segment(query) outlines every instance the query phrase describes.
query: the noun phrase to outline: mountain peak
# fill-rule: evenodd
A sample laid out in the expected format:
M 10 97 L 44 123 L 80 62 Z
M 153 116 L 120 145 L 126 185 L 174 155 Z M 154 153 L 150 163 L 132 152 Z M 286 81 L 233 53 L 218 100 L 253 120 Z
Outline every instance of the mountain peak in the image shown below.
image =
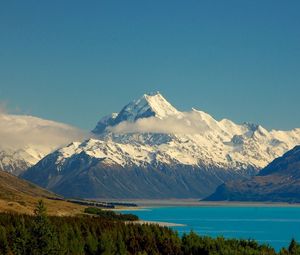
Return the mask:
M 149 92 L 144 94 L 143 96 L 145 97 L 158 96 L 163 97 L 159 91 L 154 91 L 156 92 Z
M 178 110 L 174 107 L 157 91 L 157 92 L 142 95 L 144 96 L 138 100 L 133 102 L 136 107 L 140 112 L 140 114 L 144 114 L 145 112 L 150 110 L 154 113 L 153 116 L 155 116 L 159 118 L 163 118 L 167 116 L 177 114 Z
M 159 92 L 145 94 L 140 98 L 131 102 L 124 107 L 120 112 L 116 118 L 118 120 L 124 121 L 124 120 L 133 122 L 141 118 L 145 118 L 154 116 L 161 119 L 167 116 L 176 114 L 178 113 L 177 109 L 172 106 Z
M 133 122 L 137 120 L 142 118 L 155 117 L 162 119 L 168 116 L 176 115 L 180 112 L 174 107 L 157 91 L 157 92 L 148 93 L 144 95 L 138 99 L 131 102 L 124 107 L 122 109 L 117 115 L 111 116 L 107 116 L 100 120 L 97 125 L 93 132 L 99 134 L 103 132 L 107 126 L 114 126 L 124 121 Z

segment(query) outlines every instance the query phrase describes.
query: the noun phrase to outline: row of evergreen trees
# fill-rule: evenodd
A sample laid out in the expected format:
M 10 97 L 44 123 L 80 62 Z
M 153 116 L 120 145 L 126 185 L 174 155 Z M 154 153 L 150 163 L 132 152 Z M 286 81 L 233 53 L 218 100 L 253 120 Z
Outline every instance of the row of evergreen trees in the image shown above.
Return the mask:
M 139 220 L 138 216 L 131 214 L 119 214 L 113 211 L 109 210 L 104 210 L 94 207 L 87 207 L 89 208 L 85 208 L 84 212 L 88 214 L 96 215 L 102 218 L 103 219 L 111 220 L 130 221 L 135 221 Z
M 105 219 L 100 216 L 94 217 L 89 216 L 71 217 L 48 217 L 46 213 L 46 208 L 41 200 L 37 206 L 34 216 L 0 213 L 0 254 L 30 255 L 75 254 L 100 254 L 113 255 L 138 254 L 142 255 L 149 254 L 170 254 L 174 255 L 195 254 L 216 254 L 233 255 L 238 254 L 249 255 L 261 255 L 276 254 L 273 248 L 266 245 L 259 245 L 256 241 L 202 237 L 192 232 L 184 235 L 181 239 L 176 232 L 168 228 L 155 225 L 149 225 L 131 224 L 119 220 Z M 284 249 L 279 253 L 280 255 L 295 254 L 300 254 L 300 246 L 293 240 L 288 249 Z

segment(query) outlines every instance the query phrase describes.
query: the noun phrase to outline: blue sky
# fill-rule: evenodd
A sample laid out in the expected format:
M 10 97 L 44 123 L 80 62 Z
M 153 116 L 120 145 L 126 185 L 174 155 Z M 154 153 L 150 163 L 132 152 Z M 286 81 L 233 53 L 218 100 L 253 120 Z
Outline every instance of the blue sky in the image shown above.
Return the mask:
M 63 1 L 59 0 L 47 1 L 11 1 L 0 2 L 0 102 L 5 103 L 11 112 L 19 112 L 64 122 L 86 129 L 91 129 L 102 116 L 111 112 L 120 110 L 125 104 L 147 92 L 159 90 L 177 109 L 189 110 L 193 107 L 206 111 L 217 119 L 228 118 L 236 122 L 249 121 L 259 123 L 268 128 L 289 129 L 300 126 L 299 110 L 300 106 L 300 1 L 255 0 L 217 1 L 145 1 L 141 0 L 135 1 Z

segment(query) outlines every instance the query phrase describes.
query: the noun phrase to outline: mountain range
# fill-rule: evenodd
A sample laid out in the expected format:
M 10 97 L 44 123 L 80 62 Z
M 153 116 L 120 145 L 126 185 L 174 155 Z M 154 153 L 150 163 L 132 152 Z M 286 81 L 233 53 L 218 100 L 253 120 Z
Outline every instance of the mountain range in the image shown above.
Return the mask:
M 182 112 L 173 107 L 159 92 L 144 95 L 139 99 L 131 102 L 121 109 L 120 113 L 113 113 L 101 119 L 92 132 L 93 138 L 82 141 L 75 141 L 49 154 L 25 172 L 22 177 L 51 190 L 68 197 L 100 198 L 181 198 L 204 197 L 210 195 L 218 185 L 230 180 L 242 180 L 256 174 L 264 167 L 273 160 L 300 143 L 300 128 L 289 131 L 268 130 L 259 125 L 247 123 L 237 124 L 227 119 L 218 121 L 205 112 L 194 109 L 189 112 Z
M 300 203 L 300 146 L 296 146 L 295 148 L 289 151 L 282 156 L 276 159 L 258 173 L 259 174 L 247 180 L 241 180 L 229 181 L 219 186 L 214 193 L 205 199 L 208 201 L 222 201 L 226 200 L 231 201 L 249 201 L 292 202 Z

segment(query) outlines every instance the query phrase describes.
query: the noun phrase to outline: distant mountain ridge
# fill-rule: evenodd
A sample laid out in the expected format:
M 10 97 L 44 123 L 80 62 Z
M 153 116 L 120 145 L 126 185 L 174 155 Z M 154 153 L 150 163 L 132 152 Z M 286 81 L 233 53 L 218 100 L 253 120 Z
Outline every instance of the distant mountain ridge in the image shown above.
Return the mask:
M 255 176 L 248 180 L 236 180 L 227 182 L 218 187 L 214 193 L 204 200 L 222 201 L 226 200 L 233 201 L 259 201 L 282 202 L 300 202 L 300 146 L 296 146 L 295 148 L 289 151 L 282 156 L 276 159 L 263 169 Z
M 33 150 L 26 150 L 26 148 L 22 149 L 14 150 L 6 148 L 0 151 L 0 167 L 6 171 L 6 172 L 13 173 L 13 174 L 18 175 L 25 170 L 36 163 L 45 156 L 43 153 L 36 152 Z
M 23 177 L 36 183 L 66 196 L 90 197 L 139 198 L 203 197 L 212 193 L 217 186 L 227 180 L 247 178 L 255 174 L 275 158 L 300 143 L 300 128 L 289 131 L 266 130 L 262 126 L 246 123 L 239 125 L 229 120 L 225 119 L 218 121 L 205 112 L 194 109 L 190 112 L 181 112 L 174 107 L 159 93 L 145 94 L 139 99 L 129 103 L 118 113 L 111 114 L 101 119 L 93 131 L 96 137 L 82 142 L 74 142 L 50 154 L 26 172 Z
M 49 153 L 62 146 L 66 145 L 74 139 L 80 139 L 84 137 L 83 133 L 74 127 L 64 124 L 27 115 L 15 115 L 3 113 L 0 113 L 0 168 L 8 172 L 18 175 L 35 164 Z

